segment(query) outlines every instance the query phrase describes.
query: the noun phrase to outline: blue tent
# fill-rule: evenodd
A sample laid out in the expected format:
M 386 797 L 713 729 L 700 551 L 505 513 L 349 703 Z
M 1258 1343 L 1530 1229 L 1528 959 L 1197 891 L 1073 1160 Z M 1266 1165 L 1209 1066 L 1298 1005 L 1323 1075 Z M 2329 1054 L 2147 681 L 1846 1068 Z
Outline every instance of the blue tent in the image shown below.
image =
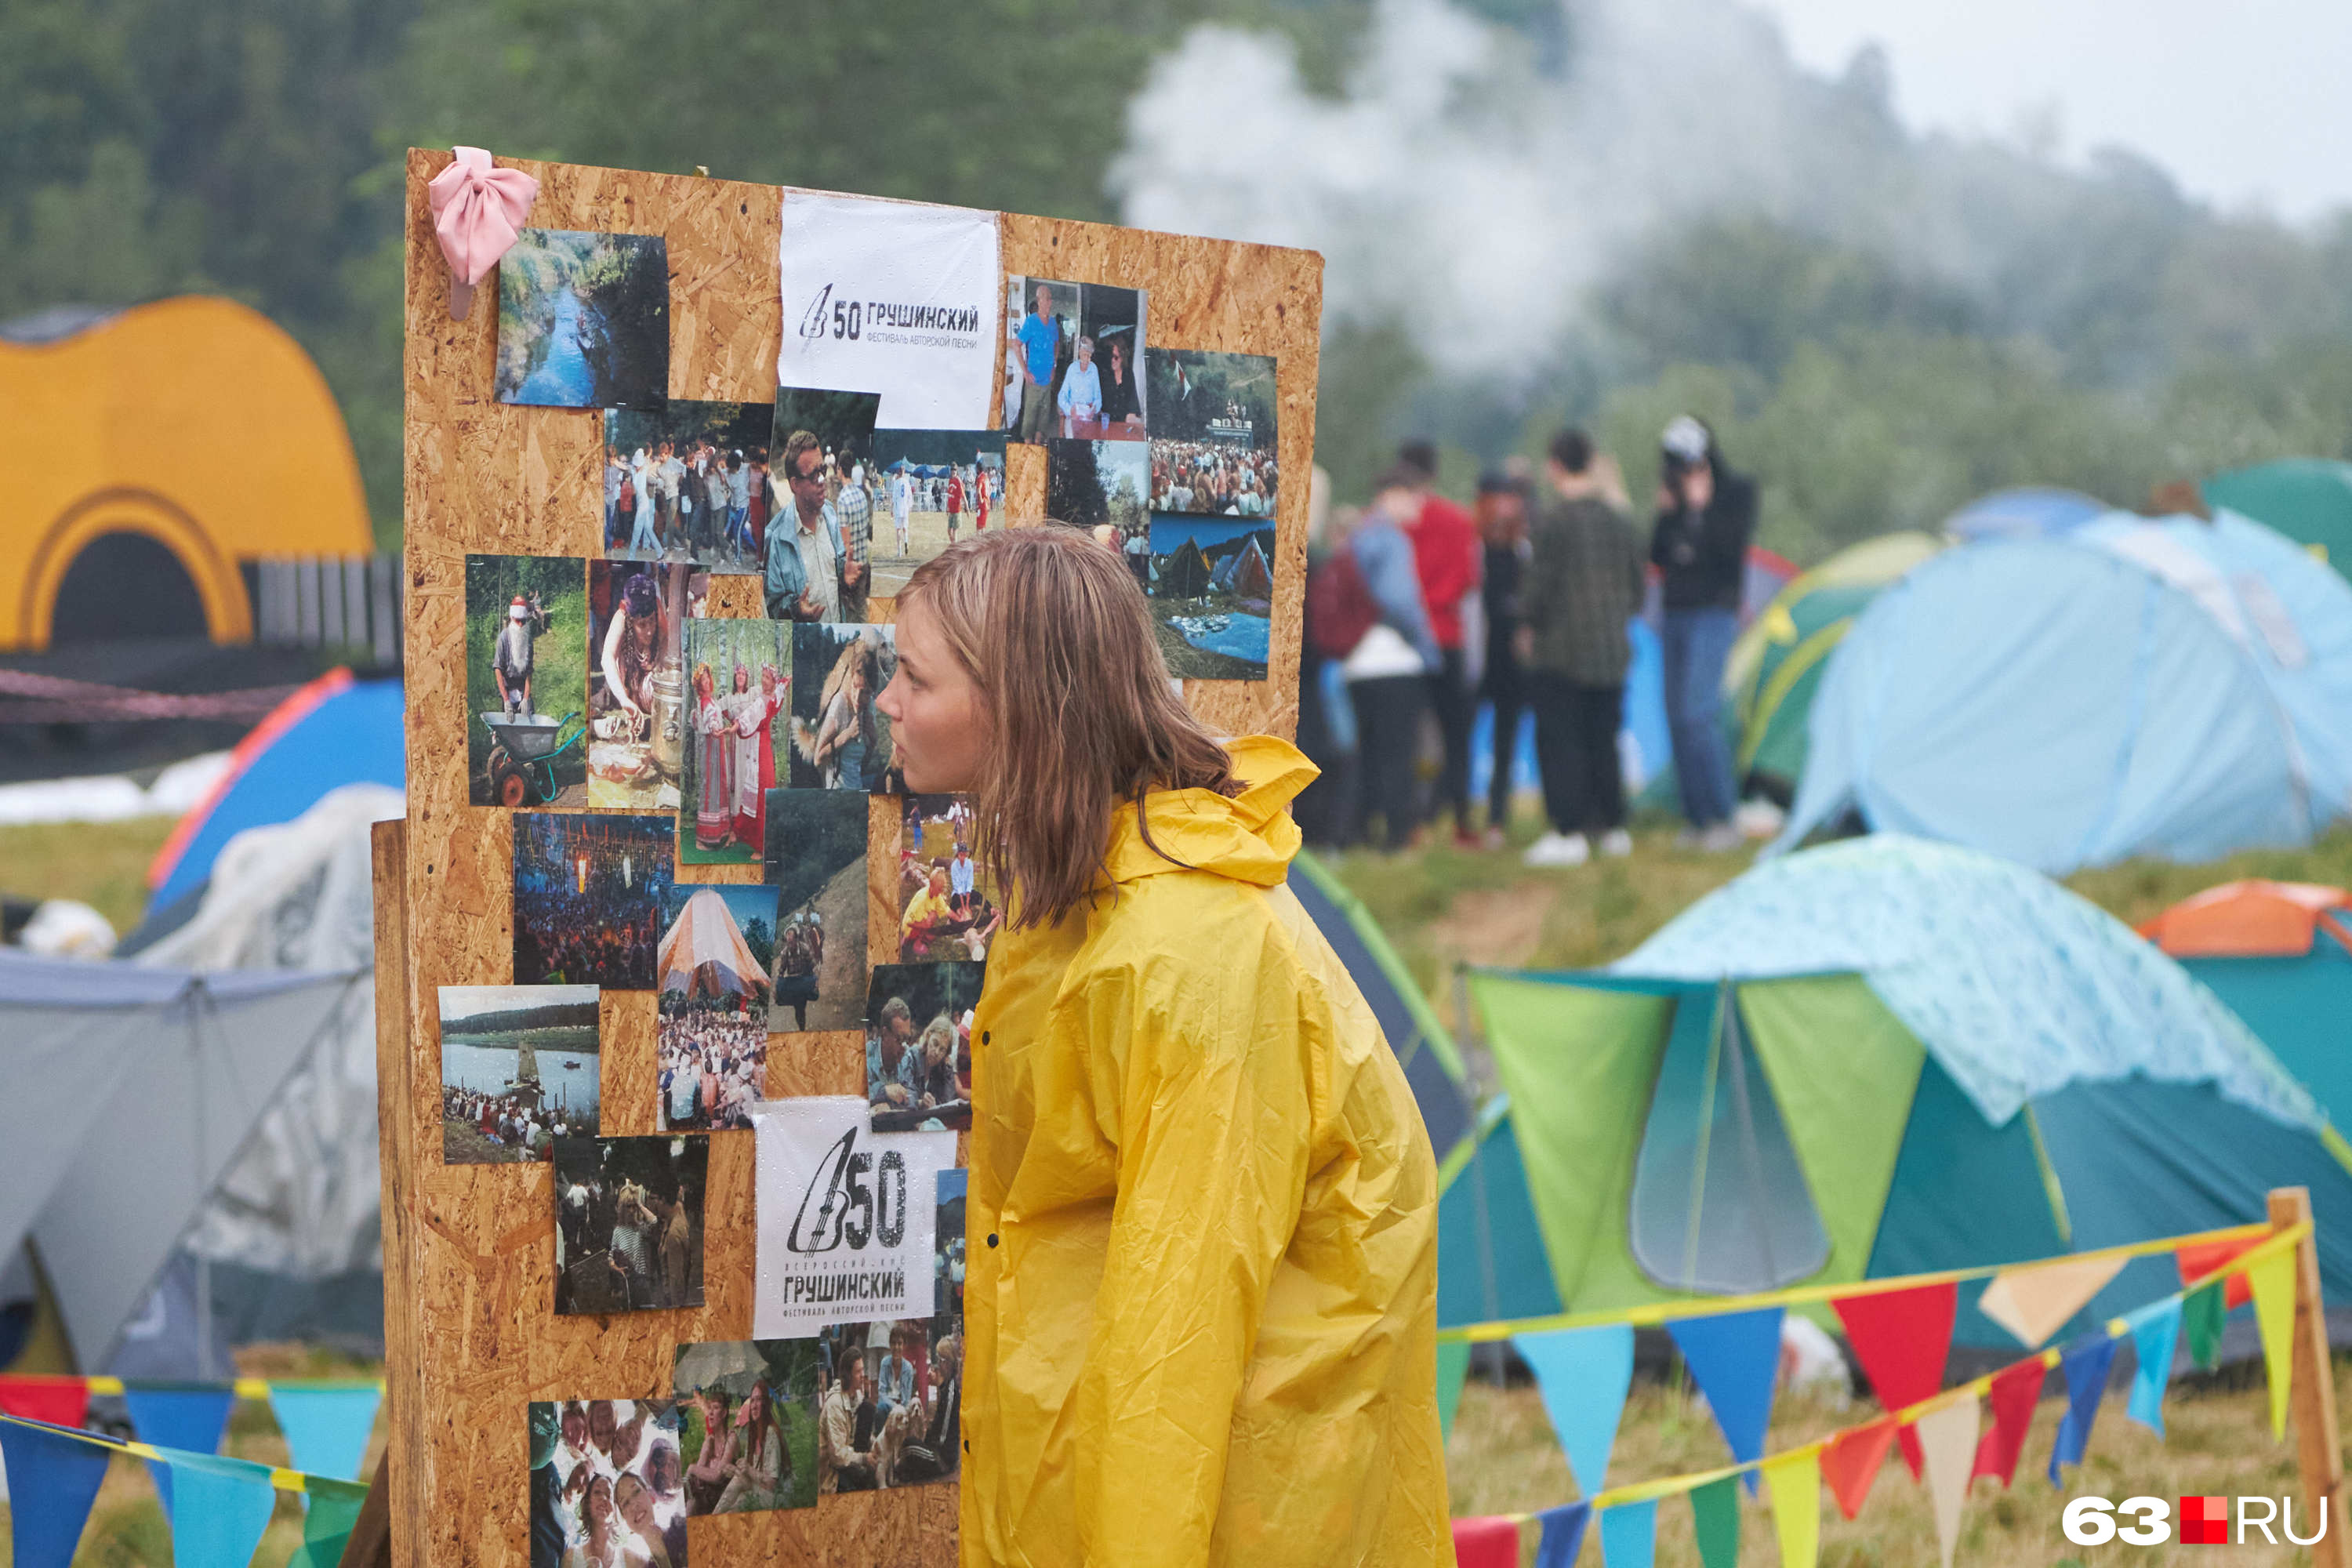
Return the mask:
M 2062 534 L 2107 510 L 2103 503 L 2074 490 L 2053 487 L 2017 487 L 1996 490 L 1976 500 L 1945 519 L 1943 531 L 1959 541 L 1969 542 L 2014 537 L 2034 537 Z

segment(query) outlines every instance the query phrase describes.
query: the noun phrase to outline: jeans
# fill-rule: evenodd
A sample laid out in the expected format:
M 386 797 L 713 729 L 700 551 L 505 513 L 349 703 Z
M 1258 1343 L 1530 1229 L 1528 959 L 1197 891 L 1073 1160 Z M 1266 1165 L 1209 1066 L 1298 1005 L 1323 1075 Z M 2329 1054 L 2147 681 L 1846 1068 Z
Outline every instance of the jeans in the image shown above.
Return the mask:
M 1727 607 L 1664 611 L 1662 644 L 1665 701 L 1675 765 L 1685 814 L 1693 826 L 1703 829 L 1729 819 L 1736 802 L 1731 753 L 1722 723 L 1720 689 L 1723 669 L 1738 631 L 1735 613 Z
M 1554 829 L 1562 834 L 1601 834 L 1624 826 L 1625 806 L 1618 737 L 1622 720 L 1623 687 L 1583 685 L 1559 674 L 1538 670 L 1526 674 L 1528 700 L 1537 718 L 1536 742 L 1546 813 Z

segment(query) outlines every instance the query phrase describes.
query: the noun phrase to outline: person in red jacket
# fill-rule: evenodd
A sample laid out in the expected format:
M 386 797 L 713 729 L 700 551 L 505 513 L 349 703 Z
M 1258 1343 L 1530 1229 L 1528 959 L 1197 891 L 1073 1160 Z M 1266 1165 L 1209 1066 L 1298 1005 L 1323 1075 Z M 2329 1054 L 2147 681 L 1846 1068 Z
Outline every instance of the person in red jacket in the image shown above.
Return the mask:
M 1427 677 L 1431 707 L 1439 722 L 1444 752 L 1436 804 L 1439 812 L 1451 811 L 1456 845 L 1468 849 L 1482 847 L 1472 827 L 1469 784 L 1469 750 L 1475 700 L 1467 671 L 1463 616 L 1464 603 L 1478 592 L 1482 577 L 1482 543 L 1475 525 L 1468 510 L 1433 491 L 1437 454 L 1433 442 L 1413 439 L 1400 446 L 1397 463 L 1416 479 L 1421 506 L 1409 527 L 1425 610 L 1443 660 Z

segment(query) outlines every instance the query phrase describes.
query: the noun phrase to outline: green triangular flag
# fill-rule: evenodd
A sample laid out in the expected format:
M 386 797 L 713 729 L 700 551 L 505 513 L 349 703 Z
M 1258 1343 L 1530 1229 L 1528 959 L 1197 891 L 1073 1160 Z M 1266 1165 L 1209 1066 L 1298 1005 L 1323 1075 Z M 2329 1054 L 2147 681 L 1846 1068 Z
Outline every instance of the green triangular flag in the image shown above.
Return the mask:
M 1738 1491 L 1736 1478 L 1727 1477 L 1694 1489 L 1690 1494 L 1696 1543 L 1704 1568 L 1737 1568 L 1740 1524 Z
M 2181 1329 L 2194 1366 L 2210 1372 L 2216 1364 L 2226 1317 L 2223 1280 L 2218 1279 L 2189 1293 L 2184 1300 Z
M 1449 1436 L 1464 1389 L 1472 1356 L 1472 1345 L 1462 1342 L 1441 1342 L 1436 1348 L 1436 1388 L 1442 1436 Z
M 365 1486 L 330 1486 L 314 1478 L 306 1495 L 309 1508 L 305 1520 L 303 1542 L 288 1563 L 288 1568 L 336 1568 L 365 1500 Z

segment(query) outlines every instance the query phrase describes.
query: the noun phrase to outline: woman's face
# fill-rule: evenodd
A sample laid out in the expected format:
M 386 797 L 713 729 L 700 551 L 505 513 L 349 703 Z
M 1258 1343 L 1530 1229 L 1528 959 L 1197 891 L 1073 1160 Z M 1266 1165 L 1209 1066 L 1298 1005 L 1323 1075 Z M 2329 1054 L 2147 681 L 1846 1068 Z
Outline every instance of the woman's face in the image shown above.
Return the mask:
M 651 1493 L 645 1484 L 635 1477 L 625 1475 L 617 1485 L 615 1499 L 618 1511 L 633 1531 L 641 1535 L 652 1534 L 654 1508 Z
M 592 1479 L 583 1499 L 583 1511 L 592 1530 L 609 1529 L 613 1509 L 613 1495 L 610 1480 L 600 1475 Z
M 977 683 L 953 655 L 936 616 L 923 597 L 900 602 L 897 626 L 897 673 L 876 704 L 891 721 L 894 751 L 910 793 L 962 793 L 975 787 L 991 739 Z
M 586 1425 L 584 1417 L 576 1406 L 567 1406 L 562 1419 L 562 1432 L 563 1442 L 577 1450 L 585 1441 Z
M 734 672 L 734 690 L 739 693 L 748 691 L 750 685 L 749 671 L 743 667 L 738 666 Z
M 609 1447 L 616 1428 L 615 1414 L 611 1401 L 600 1401 L 591 1403 L 587 1414 L 587 1426 L 589 1433 L 600 1447 Z

